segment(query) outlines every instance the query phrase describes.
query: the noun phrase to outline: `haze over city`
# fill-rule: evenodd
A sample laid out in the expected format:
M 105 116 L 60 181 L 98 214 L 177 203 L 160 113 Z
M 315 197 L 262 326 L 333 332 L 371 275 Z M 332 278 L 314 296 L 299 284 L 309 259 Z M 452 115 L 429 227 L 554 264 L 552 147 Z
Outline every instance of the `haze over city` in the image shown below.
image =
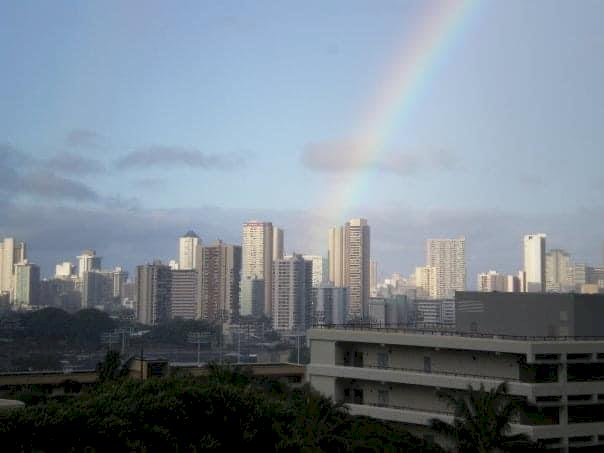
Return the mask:
M 95 248 L 107 265 L 122 265 L 131 270 L 143 261 L 176 258 L 176 238 L 192 228 L 208 243 L 217 238 L 239 244 L 242 222 L 255 218 L 270 220 L 285 230 L 285 251 L 326 254 L 328 228 L 354 217 L 366 217 L 371 225 L 372 257 L 379 261 L 381 276 L 397 271 L 408 274 L 424 262 L 426 238 L 466 236 L 469 287 L 477 273 L 491 268 L 512 273 L 521 267 L 523 234 L 545 231 L 549 248 L 565 248 L 579 261 L 602 263 L 603 118 L 604 39 L 602 2 L 512 2 L 453 2 L 450 11 L 435 2 L 308 2 L 298 5 L 251 3 L 165 4 L 110 2 L 91 4 L 17 2 L 0 6 L 0 50 L 4 63 L 0 80 L 0 236 L 27 241 L 31 258 L 50 276 L 57 262 L 73 258 L 86 248 Z M 416 58 L 416 70 L 407 77 L 400 64 Z

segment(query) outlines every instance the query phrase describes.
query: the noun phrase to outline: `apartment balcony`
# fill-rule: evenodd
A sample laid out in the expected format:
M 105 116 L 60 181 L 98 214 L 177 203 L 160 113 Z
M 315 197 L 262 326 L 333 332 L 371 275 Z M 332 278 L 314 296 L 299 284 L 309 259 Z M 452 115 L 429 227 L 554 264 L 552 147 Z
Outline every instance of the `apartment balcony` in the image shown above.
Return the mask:
M 465 390 L 470 384 L 477 389 L 482 383 L 487 390 L 497 387 L 502 382 L 507 381 L 510 394 L 528 397 L 533 395 L 535 386 L 552 384 L 533 384 L 516 381 L 510 381 L 506 378 L 488 377 L 459 373 L 436 371 L 428 372 L 416 369 L 396 368 L 366 366 L 360 367 L 339 365 L 311 364 L 306 368 L 309 375 L 322 375 L 337 378 L 360 379 L 379 382 L 386 382 Z M 546 394 L 552 394 L 551 390 L 542 390 Z

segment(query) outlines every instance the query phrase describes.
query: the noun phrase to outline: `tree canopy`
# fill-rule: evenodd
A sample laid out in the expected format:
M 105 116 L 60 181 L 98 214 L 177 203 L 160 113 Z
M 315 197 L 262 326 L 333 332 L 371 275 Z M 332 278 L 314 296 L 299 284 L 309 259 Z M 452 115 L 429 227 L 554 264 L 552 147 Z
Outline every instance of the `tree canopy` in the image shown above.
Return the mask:
M 441 452 L 439 447 L 411 435 L 399 425 L 349 415 L 344 409 L 306 387 L 294 389 L 280 383 L 258 379 L 223 367 L 216 367 L 208 378 L 178 377 L 152 379 L 142 382 L 126 379 L 105 382 L 90 392 L 79 396 L 0 414 L 0 436 L 7 451 L 45 452 L 82 451 L 101 451 L 190 452 L 203 450 L 250 451 L 340 451 L 371 452 L 376 451 Z

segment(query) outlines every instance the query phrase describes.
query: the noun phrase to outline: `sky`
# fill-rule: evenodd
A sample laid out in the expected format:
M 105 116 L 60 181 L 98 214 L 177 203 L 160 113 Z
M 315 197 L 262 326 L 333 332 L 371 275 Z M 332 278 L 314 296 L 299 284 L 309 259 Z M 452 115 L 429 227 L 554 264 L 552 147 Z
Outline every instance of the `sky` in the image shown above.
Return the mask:
M 466 236 L 469 287 L 475 286 L 476 273 L 492 269 L 510 273 L 522 268 L 522 235 L 546 232 L 548 248 L 566 248 L 578 262 L 602 263 L 604 225 L 604 88 L 604 1 L 406 1 L 210 2 L 124 1 L 1 2 L 0 16 L 0 235 L 27 241 L 30 259 L 42 265 L 42 275 L 51 276 L 58 261 L 71 260 L 85 248 L 97 249 L 105 266 L 122 265 L 129 269 L 150 260 L 176 258 L 178 236 L 193 228 L 206 243 L 219 239 L 240 244 L 242 223 L 253 218 L 271 221 L 285 230 L 285 250 L 326 255 L 328 228 L 354 217 L 366 217 L 371 225 L 371 247 L 382 276 L 395 272 L 409 273 L 424 263 L 426 238 Z M 447 10 L 458 11 L 445 26 L 430 26 Z M 404 71 L 416 74 L 408 88 L 398 90 L 396 80 L 412 80 Z M 366 136 L 380 136 L 368 146 Z

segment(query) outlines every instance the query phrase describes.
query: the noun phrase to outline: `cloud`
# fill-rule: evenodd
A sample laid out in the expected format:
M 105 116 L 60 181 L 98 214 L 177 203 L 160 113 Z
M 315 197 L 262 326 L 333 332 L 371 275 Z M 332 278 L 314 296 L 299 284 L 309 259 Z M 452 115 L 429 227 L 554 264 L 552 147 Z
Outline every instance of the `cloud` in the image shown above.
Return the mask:
M 218 237 L 229 243 L 241 244 L 241 226 L 244 221 L 254 218 L 270 221 L 285 230 L 285 247 L 287 252 L 326 254 L 328 229 L 334 221 L 317 215 L 311 210 L 285 210 L 228 209 L 209 206 L 187 209 L 131 209 L 126 202 L 109 207 L 101 203 L 94 205 L 73 205 L 57 207 L 46 204 L 4 203 L 0 202 L 4 218 L 0 226 L 0 237 L 11 236 L 27 241 L 30 258 L 42 266 L 43 273 L 47 276 L 61 259 L 73 259 L 84 248 L 95 248 L 103 257 L 103 267 L 122 264 L 132 272 L 135 266 L 157 258 L 165 260 L 175 257 L 178 236 L 190 229 L 197 231 L 203 241 L 209 243 Z M 604 211 L 601 206 L 592 209 L 561 213 L 533 214 L 487 209 L 474 210 L 416 209 L 400 206 L 385 211 L 376 208 L 360 210 L 354 215 L 367 218 L 371 227 L 371 256 L 378 261 L 380 273 L 384 275 L 397 271 L 408 274 L 425 261 L 425 239 L 432 237 L 466 237 L 467 279 L 468 287 L 475 287 L 477 273 L 491 269 L 514 274 L 522 265 L 522 235 L 533 232 L 546 232 L 548 248 L 560 247 L 568 250 L 575 261 L 599 264 L 602 236 L 600 226 L 604 221 Z
M 90 174 L 101 173 L 105 171 L 105 167 L 103 163 L 98 160 L 89 158 L 76 153 L 68 152 L 62 152 L 46 160 L 45 163 L 46 168 L 62 173 L 72 175 L 86 175 Z
M 232 170 L 237 168 L 244 164 L 246 160 L 244 155 L 240 153 L 215 154 L 205 153 L 198 150 L 167 146 L 152 146 L 134 151 L 124 156 L 115 163 L 117 167 L 123 169 L 137 169 L 154 167 L 179 166 L 207 169 Z
M 96 132 L 92 130 L 84 129 L 72 129 L 67 135 L 65 140 L 65 144 L 70 147 L 93 148 L 97 148 L 101 146 L 103 139 L 101 135 Z
M 390 172 L 402 176 L 410 176 L 425 171 L 435 170 L 442 171 L 452 171 L 459 166 L 459 159 L 451 152 L 444 150 L 425 150 L 421 152 L 412 152 L 390 151 L 381 155 L 375 160 L 369 150 L 372 145 L 359 140 L 350 141 L 326 141 L 308 144 L 304 147 L 301 158 L 304 165 L 311 170 L 322 172 L 341 173 L 357 172 L 370 168 L 374 168 L 384 172 Z
M 140 178 L 135 180 L 131 182 L 132 186 L 137 187 L 135 188 L 150 189 L 160 188 L 166 185 L 166 180 L 161 178 L 155 177 L 146 177 Z
M 51 167 L 47 167 L 46 162 L 42 162 L 8 144 L 0 144 L 0 192 L 7 200 L 25 196 L 40 200 L 52 200 L 59 201 L 63 200 L 83 202 L 99 202 L 102 198 L 91 188 L 85 184 L 57 174 Z
M 68 200 L 96 202 L 100 200 L 99 194 L 85 184 L 58 175 L 51 171 L 40 170 L 36 170 L 31 172 L 26 173 L 21 176 L 20 184 L 17 186 L 20 192 L 34 196 L 39 199 L 58 200 Z

